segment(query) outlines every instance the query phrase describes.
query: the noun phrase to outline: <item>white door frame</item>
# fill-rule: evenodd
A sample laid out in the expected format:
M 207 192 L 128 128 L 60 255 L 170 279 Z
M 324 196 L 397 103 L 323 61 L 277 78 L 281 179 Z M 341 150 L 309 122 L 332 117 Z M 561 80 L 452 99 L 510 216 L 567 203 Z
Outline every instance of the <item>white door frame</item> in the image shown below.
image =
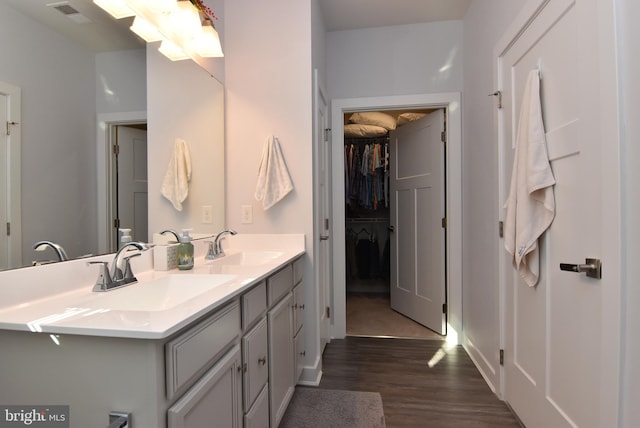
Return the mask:
M 7 120 L 16 123 L 10 126 L 11 135 L 7 137 L 10 142 L 7 148 L 7 177 L 6 189 L 7 195 L 7 216 L 10 223 L 11 232 L 8 238 L 7 261 L 8 267 L 14 268 L 23 266 L 22 259 L 21 190 L 21 88 L 5 82 L 0 82 L 0 92 L 10 98 L 7 113 Z M 8 125 L 2 124 L 3 127 Z
M 97 161 L 96 165 L 97 181 L 97 194 L 98 238 L 98 253 L 101 254 L 109 252 L 110 242 L 110 235 L 112 230 L 111 217 L 109 213 L 113 212 L 111 204 L 111 196 L 113 192 L 111 174 L 112 168 L 111 163 L 112 155 L 111 141 L 114 126 L 121 125 L 147 122 L 147 111 L 134 111 L 132 112 L 106 113 L 97 115 L 97 130 L 96 143 Z
M 331 189 L 326 185 L 330 180 L 330 165 L 321 166 L 325 155 L 330 156 L 325 150 L 329 149 L 325 144 L 330 144 L 325 137 L 329 119 L 329 103 L 326 97 L 326 92 L 319 78 L 318 70 L 314 69 L 313 77 L 314 81 L 314 175 L 314 231 L 313 248 L 314 254 L 318 255 L 314 266 L 315 294 L 318 312 L 317 335 L 320 339 L 320 355 L 330 338 L 330 320 L 328 320 L 327 305 L 331 295 L 331 274 L 332 270 L 330 256 L 323 256 L 328 248 L 330 253 L 330 243 L 326 241 L 327 248 L 322 245 L 321 239 L 331 239 L 331 221 L 326 228 L 324 224 L 326 210 L 326 217 L 330 217 L 331 203 L 331 195 L 325 193 L 329 193 Z M 324 123 L 318 123 L 321 104 L 325 107 Z M 325 181 L 324 192 L 323 192 L 319 183 L 323 180 Z
M 346 334 L 346 283 L 345 224 L 344 159 L 344 141 L 343 116 L 345 112 L 420 108 L 445 108 L 447 120 L 447 224 L 447 285 L 448 307 L 448 339 L 457 342 L 457 335 L 462 329 L 462 166 L 461 143 L 461 116 L 460 93 L 447 93 L 388 96 L 344 99 L 335 99 L 331 101 L 332 186 L 333 202 L 331 224 L 332 228 L 333 278 L 331 338 L 344 338 Z

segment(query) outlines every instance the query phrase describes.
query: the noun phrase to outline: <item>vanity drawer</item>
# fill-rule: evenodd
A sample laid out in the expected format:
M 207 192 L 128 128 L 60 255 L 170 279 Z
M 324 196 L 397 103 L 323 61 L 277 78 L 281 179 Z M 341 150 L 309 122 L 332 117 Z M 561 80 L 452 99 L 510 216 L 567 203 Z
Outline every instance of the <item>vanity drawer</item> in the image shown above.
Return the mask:
M 297 284 L 302 281 L 303 277 L 304 269 L 304 261 L 303 257 L 299 258 L 293 262 L 293 273 L 294 277 L 293 284 Z
M 255 323 L 255 321 L 264 314 L 267 308 L 267 304 L 266 281 L 262 281 L 261 283 L 242 296 L 242 327 L 245 332 Z
M 240 306 L 238 301 L 234 301 L 202 322 L 165 344 L 166 364 L 167 397 L 171 398 L 194 382 L 213 363 L 220 353 L 241 334 L 240 317 Z
M 267 279 L 268 305 L 270 307 L 289 291 L 291 290 L 293 283 L 293 269 L 291 264 L 290 264 Z

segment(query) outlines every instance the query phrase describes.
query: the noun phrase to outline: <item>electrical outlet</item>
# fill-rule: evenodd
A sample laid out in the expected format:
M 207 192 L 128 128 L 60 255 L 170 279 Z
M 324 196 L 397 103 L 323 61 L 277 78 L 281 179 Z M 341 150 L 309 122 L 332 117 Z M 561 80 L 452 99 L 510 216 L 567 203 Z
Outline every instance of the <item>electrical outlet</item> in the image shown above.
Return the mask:
M 241 208 L 241 223 L 244 224 L 248 224 L 253 223 L 252 212 L 252 206 L 250 205 L 243 205 Z
M 206 206 L 202 206 L 202 223 L 207 224 L 209 224 L 213 222 L 213 209 L 211 205 L 204 205 Z

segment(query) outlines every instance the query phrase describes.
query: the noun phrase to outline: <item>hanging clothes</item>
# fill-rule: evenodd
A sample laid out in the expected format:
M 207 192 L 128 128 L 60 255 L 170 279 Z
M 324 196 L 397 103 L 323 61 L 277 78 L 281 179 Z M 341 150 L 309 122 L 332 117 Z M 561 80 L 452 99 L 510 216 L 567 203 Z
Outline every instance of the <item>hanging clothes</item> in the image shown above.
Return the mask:
M 388 141 L 369 143 L 366 138 L 363 143 L 349 143 L 345 145 L 345 197 L 347 206 L 357 206 L 369 211 L 373 211 L 389 207 L 389 156 Z

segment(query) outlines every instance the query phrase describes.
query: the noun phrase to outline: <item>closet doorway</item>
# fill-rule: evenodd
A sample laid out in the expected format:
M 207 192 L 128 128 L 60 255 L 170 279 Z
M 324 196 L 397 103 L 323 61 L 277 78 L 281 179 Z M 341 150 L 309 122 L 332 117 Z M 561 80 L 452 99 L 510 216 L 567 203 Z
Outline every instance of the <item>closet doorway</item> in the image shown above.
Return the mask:
M 391 266 L 385 255 L 390 251 L 388 244 L 390 212 L 388 206 L 379 207 L 375 210 L 365 210 L 368 215 L 356 210 L 348 200 L 348 180 L 342 167 L 347 159 L 345 145 L 349 140 L 342 125 L 345 121 L 345 116 L 360 112 L 400 110 L 405 111 L 420 111 L 444 109 L 449 125 L 446 133 L 449 143 L 449 156 L 445 167 L 448 184 L 446 206 L 448 225 L 446 232 L 447 245 L 443 255 L 446 260 L 446 288 L 449 304 L 444 308 L 449 319 L 448 329 L 452 334 L 460 330 L 459 323 L 461 308 L 460 264 L 461 244 L 460 227 L 461 223 L 460 210 L 461 191 L 459 94 L 435 94 L 428 95 L 332 100 L 332 164 L 341 167 L 332 171 L 334 201 L 332 214 L 334 227 L 333 254 L 333 301 L 332 338 L 343 338 L 346 334 L 347 296 L 351 295 L 361 299 L 367 294 L 373 295 L 366 299 L 366 307 L 359 306 L 360 316 L 368 319 L 369 324 L 387 325 L 392 321 L 385 321 L 384 315 L 375 311 L 381 305 L 390 307 L 388 278 L 391 274 Z M 378 261 L 368 265 L 362 256 L 368 252 L 379 255 Z M 412 324 L 417 324 L 407 319 L 410 324 L 401 328 L 408 333 L 400 336 L 411 337 Z M 357 251 L 354 262 L 353 242 L 357 247 L 361 240 L 365 241 Z M 353 268 L 358 270 L 358 276 L 354 281 Z M 391 313 L 399 317 L 403 316 L 389 309 Z M 368 239 L 373 245 L 366 245 Z M 364 268 L 365 276 L 360 274 Z M 441 337 L 434 333 L 433 337 Z
M 443 109 L 412 109 L 346 113 L 344 124 L 345 145 L 346 263 L 347 335 L 408 338 L 440 338 L 446 334 L 445 211 L 445 115 Z

